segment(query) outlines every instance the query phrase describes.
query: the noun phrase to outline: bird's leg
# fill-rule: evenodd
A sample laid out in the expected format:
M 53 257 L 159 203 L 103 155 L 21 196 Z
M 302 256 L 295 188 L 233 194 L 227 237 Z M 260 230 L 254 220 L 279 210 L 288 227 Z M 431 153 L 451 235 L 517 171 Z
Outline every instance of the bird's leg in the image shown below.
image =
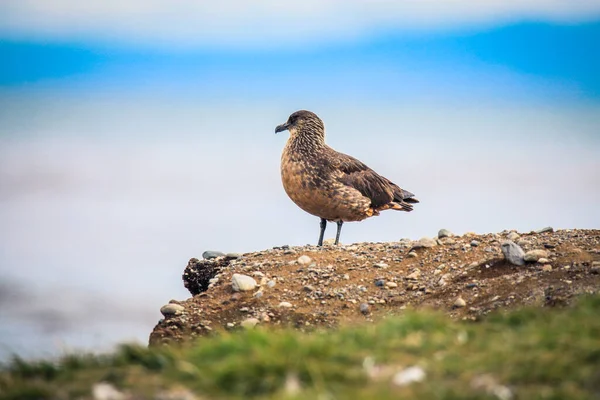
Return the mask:
M 337 221 L 337 230 L 336 237 L 334 245 L 338 245 L 342 226 L 343 225 L 343 221 L 339 220 L 341 221 Z
M 320 223 L 320 233 L 319 240 L 317 246 L 322 246 L 323 244 L 323 240 L 327 222 L 327 220 L 323 218 L 321 218 Z

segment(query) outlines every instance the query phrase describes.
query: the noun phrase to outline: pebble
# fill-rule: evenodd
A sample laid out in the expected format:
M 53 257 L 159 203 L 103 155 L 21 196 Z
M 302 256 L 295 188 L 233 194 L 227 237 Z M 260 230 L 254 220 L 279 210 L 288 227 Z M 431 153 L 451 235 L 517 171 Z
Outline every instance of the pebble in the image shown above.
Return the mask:
M 549 232 L 554 232 L 554 229 L 552 227 L 548 226 L 549 227 L 545 227 L 539 230 L 535 231 L 535 233 L 539 234 Z
M 507 236 L 507 239 L 511 241 L 517 241 L 520 237 L 520 235 L 516 232 L 512 231 L 514 232 L 510 232 Z
M 464 299 L 461 298 L 463 297 L 458 297 L 453 304 L 454 307 L 457 308 L 461 308 L 466 306 L 466 303 Z
M 470 243 L 471 248 L 472 247 L 475 247 L 479 246 L 480 243 L 476 240 L 472 240 Z
M 551 267 L 553 266 L 546 264 L 548 265 L 544 265 L 541 267 L 542 271 L 547 272 L 551 272 L 553 268 Z
M 450 231 L 446 229 L 440 229 L 438 233 L 438 238 L 440 239 L 448 237 L 451 237 L 455 235 Z
M 254 328 L 259 322 L 260 321 L 256 318 L 248 318 L 241 322 L 241 324 L 240 324 L 243 328 L 248 329 Z
M 242 254 L 238 253 L 226 253 L 225 256 L 228 259 L 238 259 L 242 257 Z
M 414 271 L 406 277 L 407 279 L 416 280 L 420 277 L 421 273 L 420 270 L 416 270 Z
M 539 259 L 548 257 L 548 252 L 545 250 L 541 250 L 537 249 L 539 250 L 531 250 L 525 253 L 524 257 L 524 261 L 527 262 L 537 262 Z
M 125 394 L 121 392 L 117 389 L 111 384 L 106 382 L 101 382 L 93 385 L 92 388 L 92 395 L 95 400 L 121 400 L 126 398 Z
M 277 283 L 273 280 L 269 280 L 267 283 L 267 285 L 269 288 L 273 288 L 276 284 Z
M 375 281 L 375 285 L 378 287 L 383 287 L 385 285 L 385 281 L 383 279 L 379 279 Z
M 166 317 L 171 316 L 178 315 L 182 314 L 185 309 L 184 307 L 178 304 L 175 304 L 171 303 L 161 307 L 160 312 Z
M 307 285 L 302 288 L 307 292 L 312 292 L 316 290 L 314 286 L 311 285 Z
M 217 251 L 206 251 L 202 253 L 202 257 L 205 259 L 212 259 L 225 256 L 225 253 Z
M 511 241 L 504 241 L 501 245 L 502 252 L 506 260 L 511 264 L 521 266 L 525 264 L 524 257 L 525 254 L 522 248 L 513 242 Z
M 388 264 L 384 263 L 380 262 L 382 263 L 375 263 L 373 266 L 373 267 L 378 268 L 384 269 L 388 268 Z
M 415 258 L 419 256 L 418 255 L 416 252 L 412 251 L 410 251 L 407 256 L 411 258 Z
M 263 292 L 264 291 L 261 290 L 257 291 L 257 292 L 253 294 L 253 297 L 258 299 L 262 297 L 263 296 Z
M 417 366 L 412 366 L 401 371 L 395 374 L 392 379 L 392 383 L 397 386 L 405 386 L 416 382 L 420 382 L 424 380 L 426 376 L 425 371 L 421 367 Z
M 369 305 L 366 303 L 361 303 L 359 307 L 361 313 L 365 314 L 369 313 Z
M 542 264 L 546 264 L 550 263 L 550 260 L 546 258 L 541 258 L 537 260 L 538 262 L 538 263 Z
M 301 265 L 306 265 L 310 264 L 312 260 L 311 259 L 310 257 L 306 255 L 301 255 L 297 260 L 297 262 Z
M 290 303 L 285 301 L 283 301 L 279 303 L 278 307 L 281 308 L 291 308 L 294 306 Z
M 232 279 L 232 287 L 234 291 L 247 291 L 254 290 L 257 285 L 256 281 L 251 277 L 246 275 L 240 274 L 233 274 Z
M 390 281 L 386 283 L 386 286 L 389 288 L 394 288 L 398 287 L 398 284 L 394 282 Z
M 433 247 L 437 245 L 437 243 L 434 239 L 427 237 L 423 237 L 417 241 L 412 244 L 412 249 L 429 248 Z

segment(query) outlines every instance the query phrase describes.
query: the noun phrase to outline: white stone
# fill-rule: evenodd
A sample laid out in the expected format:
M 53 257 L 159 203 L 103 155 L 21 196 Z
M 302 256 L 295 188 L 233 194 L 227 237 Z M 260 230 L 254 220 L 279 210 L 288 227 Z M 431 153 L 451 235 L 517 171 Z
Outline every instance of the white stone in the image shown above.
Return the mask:
M 395 374 L 392 380 L 393 384 L 400 386 L 405 386 L 416 382 L 420 382 L 424 380 L 426 376 L 425 371 L 421 367 L 417 366 L 412 366 L 401 371 Z
M 254 328 L 259 322 L 260 321 L 256 318 L 249 318 L 241 322 L 241 324 L 240 324 L 243 328 L 248 329 Z
M 232 277 L 232 287 L 234 291 L 250 291 L 255 289 L 257 285 L 256 281 L 251 277 L 246 275 L 238 274 L 234 274 Z
M 170 316 L 182 314 L 185 309 L 184 307 L 178 304 L 171 303 L 161 307 L 160 311 L 165 317 Z
M 301 255 L 297 260 L 297 262 L 301 265 L 306 265 L 310 264 L 312 260 L 311 259 L 310 257 L 306 255 Z

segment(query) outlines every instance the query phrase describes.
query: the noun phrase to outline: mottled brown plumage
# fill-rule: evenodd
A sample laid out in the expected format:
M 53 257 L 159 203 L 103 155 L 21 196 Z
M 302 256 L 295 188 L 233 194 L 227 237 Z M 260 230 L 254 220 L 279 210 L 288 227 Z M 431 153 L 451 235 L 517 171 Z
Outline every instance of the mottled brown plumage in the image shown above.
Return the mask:
M 302 110 L 291 114 L 286 123 L 276 127 L 276 132 L 287 130 L 291 133 L 282 155 L 281 164 L 281 175 L 284 188 L 289 197 L 303 210 L 321 218 L 321 232 L 318 245 L 322 245 L 326 221 L 338 222 L 338 230 L 335 243 L 339 243 L 339 235 L 344 221 L 360 221 L 388 209 L 411 211 L 414 203 L 418 203 L 413 194 L 402 189 L 386 178 L 378 174 L 360 161 L 350 156 L 336 151 L 325 144 L 325 131 L 323 123 L 317 115 L 309 111 Z

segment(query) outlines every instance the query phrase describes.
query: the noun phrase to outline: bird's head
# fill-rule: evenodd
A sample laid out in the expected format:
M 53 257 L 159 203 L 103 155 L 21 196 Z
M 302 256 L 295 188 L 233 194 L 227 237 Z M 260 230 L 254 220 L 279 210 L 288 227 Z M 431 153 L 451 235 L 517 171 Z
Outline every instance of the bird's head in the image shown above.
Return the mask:
M 289 131 L 292 137 L 299 135 L 312 137 L 324 140 L 324 125 L 322 121 L 315 113 L 304 110 L 299 110 L 290 115 L 286 123 L 279 125 L 275 128 L 275 133 L 281 132 L 287 130 Z

